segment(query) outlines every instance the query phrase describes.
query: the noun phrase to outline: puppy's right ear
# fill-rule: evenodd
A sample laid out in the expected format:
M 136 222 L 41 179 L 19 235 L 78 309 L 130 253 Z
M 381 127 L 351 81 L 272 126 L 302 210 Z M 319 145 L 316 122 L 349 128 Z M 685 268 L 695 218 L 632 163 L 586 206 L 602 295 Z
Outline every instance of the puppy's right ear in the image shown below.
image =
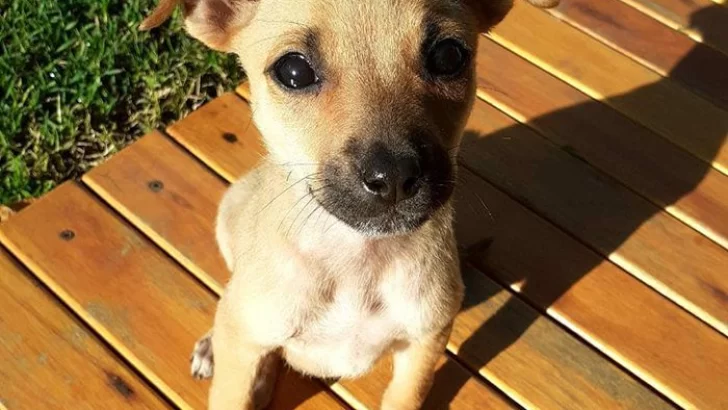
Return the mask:
M 139 28 L 144 31 L 153 29 L 166 21 L 180 3 L 183 7 L 186 30 L 194 37 L 213 49 L 221 51 L 230 51 L 230 40 L 243 28 L 248 24 L 255 14 L 259 0 L 161 0 L 155 9 L 141 24 Z
M 484 32 L 488 31 L 503 20 L 513 6 L 513 0 L 466 0 L 465 2 L 474 12 L 477 19 L 479 31 Z M 541 8 L 551 8 L 557 6 L 561 0 L 525 0 L 532 5 Z

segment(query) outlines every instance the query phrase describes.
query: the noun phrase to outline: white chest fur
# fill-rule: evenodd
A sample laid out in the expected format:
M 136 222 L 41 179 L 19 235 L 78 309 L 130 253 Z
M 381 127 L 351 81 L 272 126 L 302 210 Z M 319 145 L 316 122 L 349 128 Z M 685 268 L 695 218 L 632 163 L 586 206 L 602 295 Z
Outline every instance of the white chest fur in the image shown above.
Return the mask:
M 312 318 L 304 323 L 300 332 L 286 342 L 284 346 L 286 357 L 290 364 L 301 371 L 321 377 L 356 377 L 368 371 L 373 364 L 395 341 L 415 338 L 428 327 L 422 306 L 417 300 L 415 290 L 411 283 L 405 287 L 385 280 L 377 286 L 364 290 L 360 283 L 340 283 L 333 300 Z

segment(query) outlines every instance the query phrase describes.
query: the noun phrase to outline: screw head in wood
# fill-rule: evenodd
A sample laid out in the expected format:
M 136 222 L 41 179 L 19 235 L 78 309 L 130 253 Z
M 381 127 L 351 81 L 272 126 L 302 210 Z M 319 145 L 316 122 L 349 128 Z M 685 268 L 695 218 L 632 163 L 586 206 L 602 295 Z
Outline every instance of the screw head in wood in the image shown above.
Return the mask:
M 60 238 L 65 241 L 70 241 L 74 239 L 75 237 L 75 232 L 74 232 L 71 230 L 63 230 L 59 235 Z
M 232 133 L 227 132 L 223 134 L 223 139 L 229 143 L 234 143 L 238 141 L 238 139 L 236 135 Z
M 161 191 L 164 189 L 164 185 L 162 181 L 157 180 L 153 180 L 148 183 L 148 186 L 150 190 L 156 193 Z

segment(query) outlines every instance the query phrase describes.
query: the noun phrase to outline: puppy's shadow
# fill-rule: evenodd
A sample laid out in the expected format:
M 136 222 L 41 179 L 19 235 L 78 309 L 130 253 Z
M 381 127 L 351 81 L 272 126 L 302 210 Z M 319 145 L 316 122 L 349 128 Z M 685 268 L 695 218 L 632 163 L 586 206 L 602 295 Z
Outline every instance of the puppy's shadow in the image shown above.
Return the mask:
M 534 170 L 528 184 L 541 184 L 543 189 L 552 190 L 551 194 L 569 201 L 576 201 L 580 207 L 581 226 L 598 232 L 605 255 L 617 250 L 642 224 L 654 216 L 657 207 L 626 208 L 617 204 L 621 202 L 593 192 L 582 192 L 579 187 L 570 185 L 560 156 L 545 155 L 524 166 Z M 467 365 L 474 371 L 481 369 L 516 341 L 541 316 L 535 312 L 524 319 L 523 301 L 513 296 L 460 346 L 459 356 L 466 358 Z M 635 102 L 655 101 L 651 96 L 660 95 L 658 90 L 662 85 L 658 82 L 609 99 L 604 102 L 593 101 L 556 111 L 531 120 L 540 129 L 560 129 L 552 125 L 585 120 L 605 110 L 604 104 L 610 102 L 615 106 L 635 106 Z M 529 127 L 521 124 L 483 136 L 467 132 L 461 148 L 469 162 L 494 160 L 513 151 L 513 145 L 529 144 L 525 139 L 533 133 L 523 131 Z M 557 279 L 544 275 L 537 275 L 530 272 L 517 272 L 520 277 L 513 282 L 525 283 L 523 293 L 531 289 L 539 289 L 538 304 L 547 307 L 553 304 L 583 277 L 596 267 L 597 261 L 582 261 L 569 264 Z M 437 371 L 435 384 L 428 399 L 426 409 L 446 409 L 468 379 L 456 375 L 463 374 L 455 369 L 458 365 L 451 362 Z M 664 205 L 673 204 L 694 190 L 710 169 L 710 163 L 696 160 L 692 168 L 683 170 L 683 179 L 660 190 L 657 200 Z M 675 82 L 698 70 L 705 56 L 705 48 L 695 47 L 671 70 L 669 78 L 675 76 Z M 702 26 L 702 22 L 715 20 L 715 14 L 726 15 L 719 4 L 696 12 L 691 18 L 693 28 L 702 29 L 703 38 L 709 38 L 712 25 Z M 705 141 L 713 159 L 723 144 L 728 129 L 716 128 L 702 131 L 704 135 L 696 136 Z M 469 291 L 464 302 L 463 311 L 487 302 L 494 294 L 491 290 L 478 295 Z M 459 213 L 468 213 L 468 209 L 481 207 L 480 198 L 465 194 L 469 201 L 461 201 L 457 205 Z M 464 276 L 467 285 L 474 279 L 468 275 L 483 274 L 466 270 Z M 518 165 L 520 159 L 512 158 L 500 163 Z M 509 175 L 496 175 L 493 180 L 508 181 Z M 595 131 L 596 135 L 608 138 L 608 134 Z M 519 178 L 513 177 L 514 183 L 523 183 Z M 494 224 L 484 219 L 482 224 Z M 499 240 L 496 234 L 490 241 Z M 486 204 L 489 198 L 482 198 Z M 725 76 L 721 81 L 725 86 Z M 591 199 L 596 195 L 598 200 Z

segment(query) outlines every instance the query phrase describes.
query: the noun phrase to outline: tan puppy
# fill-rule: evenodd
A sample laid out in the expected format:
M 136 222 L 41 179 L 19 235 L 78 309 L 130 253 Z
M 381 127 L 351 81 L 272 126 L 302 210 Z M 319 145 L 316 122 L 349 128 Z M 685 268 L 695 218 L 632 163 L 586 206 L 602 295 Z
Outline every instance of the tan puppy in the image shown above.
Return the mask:
M 230 188 L 220 207 L 216 234 L 223 255 L 233 275 L 218 306 L 213 330 L 196 345 L 191 369 L 196 377 L 211 377 L 214 351 L 214 376 L 210 397 L 211 409 L 250 409 L 264 407 L 269 402 L 280 357 L 300 372 L 325 378 L 356 377 L 365 373 L 385 352 L 394 351 L 394 376 L 383 398 L 383 409 L 415 409 L 421 406 L 432 382 L 435 362 L 444 351 L 463 294 L 450 200 L 457 172 L 456 155 L 475 92 L 474 72 L 478 33 L 489 29 L 503 18 L 513 4 L 508 0 L 184 0 L 187 31 L 214 49 L 238 54 L 250 81 L 255 119 L 270 153 L 259 167 Z M 142 25 L 145 30 L 158 25 L 170 16 L 179 0 L 165 0 Z M 530 0 L 540 6 L 553 6 L 557 1 Z

